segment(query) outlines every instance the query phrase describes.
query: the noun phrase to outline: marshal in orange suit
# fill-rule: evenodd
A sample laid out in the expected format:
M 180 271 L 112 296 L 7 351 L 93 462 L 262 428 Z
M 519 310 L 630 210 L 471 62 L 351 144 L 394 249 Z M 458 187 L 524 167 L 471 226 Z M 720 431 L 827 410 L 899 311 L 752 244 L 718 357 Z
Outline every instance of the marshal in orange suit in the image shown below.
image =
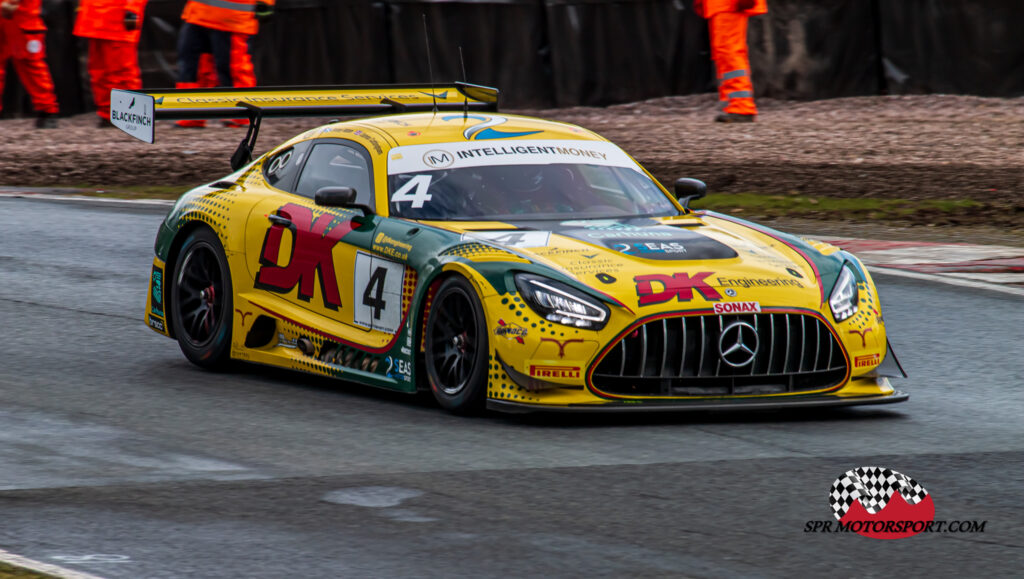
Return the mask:
M 6 68 L 8 60 L 12 61 L 16 73 L 28 92 L 38 116 L 36 123 L 37 128 L 56 128 L 55 116 L 59 110 L 53 82 L 45 58 L 45 39 L 46 27 L 40 15 L 41 9 L 41 0 L 0 0 L 0 96 L 3 92 Z
M 757 114 L 750 72 L 747 43 L 748 17 L 767 13 L 767 0 L 695 0 L 694 11 L 709 21 L 712 59 L 715 63 L 719 87 L 719 101 L 724 111 L 714 119 L 719 122 L 753 122 Z
M 272 16 L 275 0 L 188 0 L 182 14 L 183 23 L 179 39 L 179 81 L 176 88 L 192 88 L 221 86 L 254 87 L 256 82 L 251 54 L 251 42 L 259 27 L 259 21 Z M 205 120 L 182 120 L 175 123 L 180 127 L 205 127 Z M 224 122 L 229 126 L 243 126 L 248 124 L 247 118 Z
M 113 88 L 132 90 L 141 89 L 141 74 L 138 63 L 138 45 L 144 12 L 147 0 L 80 0 L 73 35 L 89 39 L 89 51 L 88 66 L 94 100 L 101 127 L 109 126 L 110 92 Z

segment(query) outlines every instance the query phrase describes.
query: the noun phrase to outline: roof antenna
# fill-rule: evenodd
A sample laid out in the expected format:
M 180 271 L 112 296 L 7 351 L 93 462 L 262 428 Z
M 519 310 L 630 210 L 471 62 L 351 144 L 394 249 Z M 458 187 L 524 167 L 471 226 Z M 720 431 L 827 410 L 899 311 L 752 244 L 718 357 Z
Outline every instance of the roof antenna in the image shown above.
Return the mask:
M 463 76 L 463 81 L 468 84 L 468 81 L 463 54 L 462 46 L 460 44 L 459 48 L 459 52 L 460 62 L 462 70 Z M 468 97 L 464 92 L 464 122 L 468 117 Z
M 428 71 L 431 89 L 431 94 L 433 101 L 433 112 L 437 114 L 438 110 L 436 99 L 436 95 L 432 71 L 432 62 L 430 57 L 429 38 L 426 16 L 424 12 L 422 15 L 425 37 L 427 61 L 428 61 Z

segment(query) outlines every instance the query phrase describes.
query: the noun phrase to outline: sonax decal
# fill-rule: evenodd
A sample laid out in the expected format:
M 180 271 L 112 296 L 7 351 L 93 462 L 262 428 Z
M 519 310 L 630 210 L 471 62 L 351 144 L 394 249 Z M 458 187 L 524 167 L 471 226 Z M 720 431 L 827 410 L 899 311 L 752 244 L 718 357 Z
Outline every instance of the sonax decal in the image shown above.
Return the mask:
M 761 313 L 761 308 L 758 302 L 747 301 L 749 302 L 721 302 L 713 304 L 714 313 L 719 314 Z

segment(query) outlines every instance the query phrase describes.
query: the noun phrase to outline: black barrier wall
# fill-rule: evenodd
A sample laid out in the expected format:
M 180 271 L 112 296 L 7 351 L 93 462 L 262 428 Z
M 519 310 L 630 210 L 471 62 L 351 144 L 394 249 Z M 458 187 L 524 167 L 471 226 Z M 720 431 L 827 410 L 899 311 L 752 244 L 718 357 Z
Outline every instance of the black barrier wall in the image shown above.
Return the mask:
M 426 41 L 428 35 L 435 81 L 462 80 L 464 68 L 469 81 L 501 87 L 503 106 L 511 108 L 613 104 L 669 95 L 715 91 L 715 79 L 709 57 L 707 23 L 693 13 L 691 0 L 278 0 L 275 17 L 264 23 L 253 45 L 257 76 L 261 85 L 352 84 L 429 81 Z M 749 46 L 756 94 L 788 99 L 812 99 L 862 95 L 942 92 L 991 96 L 1024 96 L 1024 0 L 768 0 L 769 14 L 750 19 Z M 77 0 L 44 0 L 44 17 L 48 24 L 47 55 L 63 114 L 81 113 L 92 107 L 85 64 L 86 42 L 71 36 Z M 176 42 L 184 0 L 149 0 L 140 45 L 144 87 L 173 87 L 176 72 Z M 9 65 L 3 99 L 5 116 L 30 113 L 30 102 Z
M 880 31 L 883 70 L 888 91 L 894 94 L 925 93 L 944 93 L 1010 97 L 1024 95 L 1024 0 L 901 0 L 880 2 Z
M 863 0 L 790 0 L 783 2 L 768 0 L 770 13 L 750 20 L 748 42 L 754 86 L 758 95 L 787 99 L 815 99 L 880 94 L 878 37 L 874 25 L 874 7 L 872 2 Z M 900 3 L 892 0 L 886 4 Z

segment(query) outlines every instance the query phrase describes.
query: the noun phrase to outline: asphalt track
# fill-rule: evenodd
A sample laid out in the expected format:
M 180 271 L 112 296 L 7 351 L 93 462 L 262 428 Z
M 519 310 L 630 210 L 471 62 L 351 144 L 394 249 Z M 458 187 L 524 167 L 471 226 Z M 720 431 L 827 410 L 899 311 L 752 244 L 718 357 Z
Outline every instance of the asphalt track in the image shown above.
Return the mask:
M 892 342 L 911 377 L 899 383 L 912 397 L 902 405 L 780 413 L 614 416 L 490 416 L 474 419 L 452 417 L 427 400 L 254 367 L 216 376 L 188 365 L 174 343 L 149 331 L 141 322 L 154 235 L 163 211 L 0 198 L 0 550 L 102 577 L 367 577 L 684 576 L 713 577 L 1018 575 L 1024 566 L 1024 362 L 1024 300 L 1015 296 L 891 277 L 877 278 Z M 937 519 L 987 521 L 984 533 L 925 535 L 883 542 L 855 535 L 804 533 L 806 521 L 832 519 L 827 497 L 832 482 L 849 468 L 887 466 L 913 477 L 933 495 Z

